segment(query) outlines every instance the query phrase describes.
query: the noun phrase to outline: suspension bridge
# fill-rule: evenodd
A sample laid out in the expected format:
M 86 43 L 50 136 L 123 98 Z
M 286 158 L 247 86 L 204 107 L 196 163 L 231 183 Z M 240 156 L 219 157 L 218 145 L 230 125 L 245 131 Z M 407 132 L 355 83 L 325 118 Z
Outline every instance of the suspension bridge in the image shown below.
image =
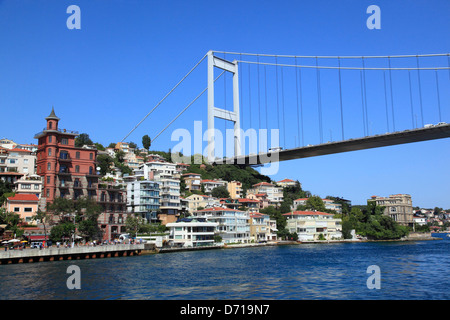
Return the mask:
M 260 165 L 275 161 L 281 161 L 416 142 L 450 137 L 450 111 L 450 53 L 379 56 L 308 56 L 261 54 L 218 51 L 209 51 L 145 116 L 121 141 L 126 140 L 141 124 L 172 96 L 203 62 L 207 60 L 207 70 L 200 78 L 206 79 L 206 87 L 171 118 L 151 140 L 156 140 L 188 110 L 199 108 L 193 111 L 197 116 L 206 114 L 207 130 L 203 139 L 207 142 L 204 155 L 210 163 L 224 163 L 250 165 Z M 169 108 L 165 107 L 164 112 L 175 109 L 169 102 Z M 183 154 L 190 154 L 190 150 L 183 150 Z

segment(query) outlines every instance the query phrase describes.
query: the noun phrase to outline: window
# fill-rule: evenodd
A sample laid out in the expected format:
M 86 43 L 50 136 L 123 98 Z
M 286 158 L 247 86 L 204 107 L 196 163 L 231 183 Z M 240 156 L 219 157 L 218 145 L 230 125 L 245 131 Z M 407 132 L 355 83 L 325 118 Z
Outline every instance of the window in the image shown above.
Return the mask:
M 21 188 L 24 189 L 31 189 L 31 184 L 21 184 Z
M 51 176 L 47 176 L 47 184 L 51 183 L 50 182 Z
M 48 138 L 48 142 L 51 143 L 52 141 L 52 136 L 49 136 Z
M 61 151 L 60 154 L 60 159 L 69 159 L 69 155 L 67 151 Z
M 47 170 L 51 170 L 51 163 L 48 163 L 47 168 Z
M 90 160 L 93 160 L 93 153 L 90 153 Z
M 24 207 L 24 212 L 32 212 L 32 208 L 26 207 L 25 209 Z
M 61 144 L 66 145 L 68 144 L 68 139 L 66 138 L 62 138 L 61 140 Z
M 49 129 L 52 129 L 52 124 L 53 124 L 50 120 L 49 125 Z
M 24 164 L 28 164 L 28 159 L 24 159 L 23 162 Z
M 14 212 L 20 212 L 20 207 L 14 207 Z
M 75 172 L 79 173 L 80 171 L 80 167 L 81 166 L 77 165 L 75 167 Z
M 46 189 L 46 196 L 49 197 L 50 197 L 50 189 Z
M 48 156 L 51 156 L 52 154 L 52 150 L 50 147 L 48 150 Z
M 80 159 L 80 153 L 78 150 L 76 153 L 76 159 Z

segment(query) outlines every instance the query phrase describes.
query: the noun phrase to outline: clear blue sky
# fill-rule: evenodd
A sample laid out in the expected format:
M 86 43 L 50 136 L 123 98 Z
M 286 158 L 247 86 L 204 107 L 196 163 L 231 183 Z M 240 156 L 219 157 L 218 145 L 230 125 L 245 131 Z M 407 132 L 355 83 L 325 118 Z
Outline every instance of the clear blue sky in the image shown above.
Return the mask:
M 0 108 L 3 120 L 0 135 L 20 143 L 35 143 L 34 134 L 42 130 L 53 105 L 61 120 L 60 127 L 88 133 L 92 139 L 105 145 L 120 141 L 190 69 L 208 50 L 297 55 L 387 55 L 441 53 L 450 52 L 450 1 L 365 1 L 358 0 L 336 1 L 227 1 L 55 0 L 0 0 Z M 450 155 L 450 139 L 432 141 L 318 157 L 281 163 L 278 174 L 271 177 L 276 181 L 285 178 L 298 179 L 306 190 L 321 196 L 332 195 L 351 199 L 353 204 L 363 204 L 372 195 L 386 196 L 399 193 L 411 193 L 414 206 L 450 208 L 450 170 L 448 166 Z M 126 139 L 140 145 L 143 134 L 154 136 L 206 86 L 206 64 L 202 63 L 177 92 Z M 334 78 L 323 72 L 323 140 L 338 140 L 340 136 L 338 109 L 339 101 L 335 99 L 337 84 L 326 84 Z M 179 128 L 193 129 L 193 120 L 206 121 L 206 97 L 202 97 L 155 142 L 152 149 L 166 151 L 177 143 L 170 140 L 172 130 Z M 353 138 L 363 135 L 360 109 L 356 104 L 360 99 L 360 88 L 347 82 L 344 91 L 346 133 Z M 373 105 L 385 98 L 371 93 L 369 105 L 369 128 L 372 133 L 379 133 L 385 129 L 384 106 L 380 109 Z M 450 122 L 449 78 L 440 72 L 442 121 Z M 425 121 L 437 123 L 435 93 L 431 89 L 424 93 Z M 81 30 L 70 30 L 66 27 L 67 7 L 74 4 L 81 8 Z M 367 7 L 374 4 L 381 8 L 381 30 L 370 30 L 366 27 Z M 408 104 L 403 104 L 398 95 L 394 103 L 399 108 L 396 120 L 412 122 Z M 285 101 L 288 122 L 296 116 L 295 96 L 291 90 Z M 295 122 L 286 128 L 286 147 L 299 142 Z M 305 123 L 305 139 L 317 144 L 317 125 L 307 128 Z M 317 115 L 317 100 L 312 92 L 305 109 Z M 314 86 L 317 79 L 304 73 L 304 84 Z M 423 79 L 424 89 L 434 81 L 432 77 Z M 285 89 L 292 85 L 286 69 Z M 252 106 L 257 104 L 257 95 L 252 90 Z M 417 117 L 417 93 L 415 92 L 415 114 Z M 243 92 L 243 99 L 248 100 L 248 92 Z M 225 83 L 218 83 L 217 88 L 223 88 Z M 397 129 L 407 127 L 399 123 Z M 255 124 L 257 113 L 252 113 Z M 273 122 L 276 114 L 269 116 Z M 246 77 L 244 65 L 242 75 Z

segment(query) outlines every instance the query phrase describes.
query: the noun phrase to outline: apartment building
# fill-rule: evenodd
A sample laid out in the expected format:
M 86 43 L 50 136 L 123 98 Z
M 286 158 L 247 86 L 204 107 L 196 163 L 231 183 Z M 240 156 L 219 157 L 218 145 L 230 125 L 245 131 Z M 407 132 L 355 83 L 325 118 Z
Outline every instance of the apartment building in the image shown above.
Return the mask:
M 168 221 L 173 220 L 176 215 L 177 217 L 181 209 L 180 194 L 180 176 L 176 168 L 176 164 L 167 162 L 151 161 L 140 166 L 139 170 L 143 175 L 145 179 L 159 182 L 160 192 L 160 214 L 164 216 L 172 216 L 167 220 L 168 217 L 159 220 Z
M 103 233 L 103 240 L 111 240 L 117 238 L 122 233 L 126 232 L 127 204 L 126 186 L 115 181 L 101 181 L 98 186 L 96 202 L 102 207 L 102 212 L 98 219 L 99 225 Z
M 276 206 L 280 205 L 283 200 L 283 188 L 267 182 L 262 182 L 260 183 L 254 184 L 251 189 L 247 190 L 247 195 L 252 194 L 259 194 L 264 193 L 266 194 L 269 201 L 269 204 L 272 205 Z
M 342 226 L 341 219 L 335 219 L 333 214 L 315 211 L 293 211 L 282 215 L 287 218 L 287 225 L 286 227 L 290 233 L 297 233 L 300 241 L 317 240 L 323 239 L 327 240 L 340 239 L 342 236 Z
M 41 195 L 42 184 L 42 180 L 40 176 L 38 175 L 25 175 L 18 180 L 14 182 L 14 192 L 17 194 L 33 194 L 37 196 L 39 198 Z
M 280 181 L 277 181 L 277 185 L 284 188 L 285 187 L 295 187 L 296 185 L 296 181 L 289 179 L 284 179 Z
M 250 243 L 250 233 L 249 216 L 248 212 L 240 211 L 238 210 L 220 207 L 214 207 L 212 208 L 208 208 L 196 211 L 193 213 L 194 217 L 207 219 L 207 221 L 217 223 L 216 232 L 222 239 L 224 243 Z
M 375 201 L 377 206 L 385 206 L 384 214 L 390 216 L 392 219 L 400 224 L 407 226 L 412 226 L 414 222 L 413 217 L 413 209 L 411 196 L 408 194 L 395 194 L 388 197 L 383 197 L 373 196 L 367 201 Z
M 269 215 L 258 213 L 250 213 L 250 236 L 252 241 L 259 242 L 265 242 L 270 240 L 271 230 L 270 219 Z
M 198 210 L 200 208 L 205 208 L 217 206 L 221 205 L 219 199 L 213 197 L 208 195 L 203 195 L 193 194 L 185 198 L 188 202 L 188 211 L 191 213 Z
M 149 223 L 158 223 L 158 214 L 160 206 L 160 193 L 159 182 L 146 180 L 137 179 L 136 177 L 127 178 L 127 210 L 129 214 L 131 213 L 142 217 Z
M 79 148 L 75 147 L 75 139 L 78 135 L 78 132 L 58 128 L 59 119 L 52 108 L 50 115 L 46 117 L 47 125 L 42 132 L 35 135 L 35 139 L 38 139 L 38 147 L 36 164 L 37 166 L 37 174 L 43 178 L 43 183 L 42 196 L 47 202 L 51 202 L 57 197 L 66 197 L 77 200 L 80 197 L 85 196 L 89 198 L 96 199 L 97 193 L 97 185 L 99 176 L 96 171 L 96 163 L 97 149 L 93 147 L 89 147 Z
M 234 199 L 240 198 L 243 196 L 243 192 L 242 183 L 239 181 L 231 181 L 227 183 L 227 188 L 231 198 Z
M 227 187 L 227 181 L 222 180 L 218 179 L 212 179 L 214 180 L 207 179 L 203 179 L 205 180 L 201 180 L 201 184 L 204 189 L 204 193 L 207 194 L 211 194 L 214 189 L 218 187 Z
M 31 175 L 35 174 L 36 158 L 36 154 L 32 151 L 26 149 L 14 148 L 9 149 L 7 148 L 0 147 L 0 177 L 5 181 L 12 183 L 19 179 L 24 175 Z
M 186 173 L 181 175 L 183 179 L 185 182 L 186 190 L 189 190 L 190 192 L 195 191 L 201 191 L 201 175 L 196 173 Z
M 170 223 L 166 224 L 170 231 L 169 239 L 169 243 L 174 246 L 185 247 L 194 247 L 209 246 L 214 245 L 214 239 L 215 231 L 217 227 L 217 223 L 207 221 L 205 218 L 183 218 L 174 223 Z

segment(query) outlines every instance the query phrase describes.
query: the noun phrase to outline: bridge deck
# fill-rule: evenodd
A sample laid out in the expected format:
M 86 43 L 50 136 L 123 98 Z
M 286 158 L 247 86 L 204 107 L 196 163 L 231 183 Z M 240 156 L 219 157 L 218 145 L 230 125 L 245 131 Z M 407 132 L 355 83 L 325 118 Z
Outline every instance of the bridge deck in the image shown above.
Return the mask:
M 216 164 L 260 165 L 271 162 L 283 161 L 311 157 L 359 150 L 389 146 L 444 138 L 450 138 L 450 124 L 442 124 L 429 127 L 384 134 L 333 142 L 324 143 L 317 145 L 288 149 L 269 153 L 262 153 L 255 155 L 250 155 L 228 158 L 222 161 L 215 161 Z

